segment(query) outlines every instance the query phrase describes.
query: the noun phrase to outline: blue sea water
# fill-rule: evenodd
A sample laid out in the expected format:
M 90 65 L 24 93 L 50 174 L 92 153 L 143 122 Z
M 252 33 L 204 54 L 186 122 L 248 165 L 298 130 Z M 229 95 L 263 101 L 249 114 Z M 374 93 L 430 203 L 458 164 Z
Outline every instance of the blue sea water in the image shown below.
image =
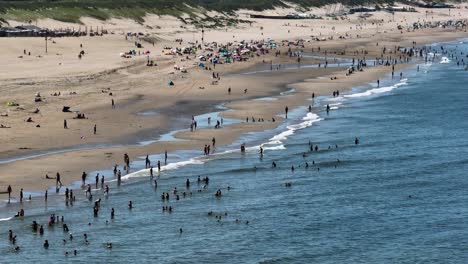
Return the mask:
M 25 203 L 26 217 L 22 219 L 9 218 L 18 208 L 16 203 L 0 210 L 0 263 L 42 263 L 59 262 L 114 263 L 423 263 L 465 263 L 468 258 L 468 148 L 467 131 L 468 73 L 452 59 L 449 64 L 430 63 L 404 70 L 404 78 L 381 80 L 381 87 L 375 87 L 374 83 L 358 87 L 335 98 L 319 98 L 314 102 L 318 114 L 307 114 L 305 107 L 293 110 L 287 123 L 272 131 L 248 134 L 231 146 L 218 149 L 214 156 L 188 159 L 197 152 L 181 152 L 170 156 L 170 164 L 155 178 L 158 182 L 157 189 L 144 170 L 124 177 L 124 183 L 119 188 L 112 183 L 110 195 L 105 197 L 101 190 L 96 190 L 91 201 L 84 199 L 84 192 L 76 193 L 77 201 L 66 207 L 62 196 L 51 196 L 47 205 L 34 201 Z M 63 217 L 74 237 L 72 242 L 59 225 L 47 227 L 48 216 L 53 213 Z M 468 54 L 468 45 L 456 43 L 443 45 L 447 49 Z M 32 233 L 30 225 L 34 219 L 45 226 L 45 235 Z M 20 250 L 16 253 L 8 240 L 8 229 L 14 230 Z M 162 192 L 170 192 L 176 187 L 180 196 L 180 201 L 171 193 L 170 201 L 165 202 L 160 199 Z M 93 200 L 102 198 L 99 216 L 93 217 Z M 211 178 L 205 189 L 203 183 L 197 184 L 197 175 Z M 247 142 L 247 153 L 237 152 L 238 144 Z M 162 206 L 173 206 L 173 213 L 162 212 Z M 76 249 L 79 255 L 65 257 L 65 251 L 71 252 Z M 319 147 L 319 151 L 310 151 L 309 142 Z M 262 158 L 257 151 L 261 143 L 265 150 Z M 46 238 L 51 246 L 46 250 L 41 246 Z M 115 219 L 110 219 L 110 208 L 115 208 Z M 328 115 L 323 109 L 329 103 L 332 109 Z M 126 207 L 130 199 L 135 207 L 131 211 Z M 89 246 L 84 243 L 83 233 L 88 234 Z M 187 177 L 192 182 L 189 189 L 184 185 Z M 218 189 L 222 191 L 220 199 L 213 196 Z M 114 245 L 112 249 L 105 248 L 108 241 Z M 359 145 L 354 144 L 355 137 L 359 138 Z M 272 162 L 278 165 L 272 169 Z

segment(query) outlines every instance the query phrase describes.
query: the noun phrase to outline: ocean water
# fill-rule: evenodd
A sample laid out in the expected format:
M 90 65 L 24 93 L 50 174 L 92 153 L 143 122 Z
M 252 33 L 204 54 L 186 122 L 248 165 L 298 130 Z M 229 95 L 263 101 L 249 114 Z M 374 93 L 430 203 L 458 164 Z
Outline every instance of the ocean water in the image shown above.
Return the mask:
M 110 181 L 110 195 L 105 197 L 100 189 L 94 191 L 91 202 L 84 198 L 84 192 L 76 192 L 77 202 L 66 207 L 63 197 L 51 195 L 47 204 L 37 201 L 25 202 L 26 217 L 9 219 L 18 208 L 17 203 L 0 209 L 0 263 L 48 263 L 52 262 L 125 263 L 224 263 L 465 263 L 468 258 L 468 147 L 467 132 L 468 72 L 456 64 L 456 58 L 450 58 L 450 63 L 421 64 L 404 70 L 404 79 L 383 79 L 379 88 L 373 83 L 359 87 L 336 98 L 318 97 L 314 103 L 316 114 L 306 113 L 306 107 L 293 110 L 287 123 L 274 130 L 248 134 L 231 146 L 218 149 L 215 155 L 201 158 L 196 150 L 170 154 L 169 163 L 152 181 L 145 170 L 126 175 L 120 188 Z M 53 213 L 63 217 L 74 237 L 72 242 L 59 225 L 47 227 L 48 216 Z M 457 51 L 459 57 L 468 54 L 468 44 L 444 44 L 445 49 Z M 34 219 L 45 226 L 44 236 L 33 233 L 30 226 Z M 8 240 L 8 229 L 14 230 L 20 250 L 16 253 Z M 92 208 L 94 199 L 102 198 L 99 216 L 94 218 Z M 209 185 L 197 184 L 198 175 L 210 178 Z M 244 142 L 248 145 L 246 153 L 240 153 L 237 146 Z M 161 201 L 162 192 L 171 192 L 170 201 Z M 173 213 L 162 212 L 162 206 L 173 206 Z M 50 247 L 46 250 L 42 246 L 44 239 L 49 239 Z M 66 251 L 71 252 L 76 249 L 79 255 L 64 256 Z M 309 142 L 319 147 L 318 151 L 310 151 Z M 257 151 L 260 144 L 265 150 L 262 158 Z M 115 207 L 115 219 L 110 219 L 110 209 Z M 327 103 L 332 109 L 328 115 L 323 109 Z M 184 185 L 187 177 L 192 182 L 189 189 Z M 171 191 L 177 187 L 180 201 Z M 127 206 L 130 199 L 135 207 L 130 211 Z M 223 193 L 219 198 L 213 196 L 218 189 Z M 89 246 L 85 244 L 84 233 L 88 235 Z M 114 244 L 112 249 L 105 248 L 108 242 Z M 359 145 L 354 144 L 355 137 L 359 138 Z M 143 166 L 140 160 L 133 167 Z M 158 180 L 158 188 L 154 186 L 153 181 Z M 272 162 L 278 165 L 272 169 Z

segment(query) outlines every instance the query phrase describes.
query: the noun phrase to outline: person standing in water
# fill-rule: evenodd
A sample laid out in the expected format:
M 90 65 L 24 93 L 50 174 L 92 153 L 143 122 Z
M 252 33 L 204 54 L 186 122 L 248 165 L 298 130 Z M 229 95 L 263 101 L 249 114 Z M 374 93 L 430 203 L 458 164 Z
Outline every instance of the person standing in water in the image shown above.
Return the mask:
M 168 154 L 166 149 L 164 159 L 165 165 L 167 165 L 167 162 Z
M 98 188 L 99 178 L 99 173 L 97 173 L 97 175 L 95 177 L 95 188 L 97 189 Z
M 285 108 L 285 118 L 288 119 L 288 110 L 289 110 L 287 105 Z

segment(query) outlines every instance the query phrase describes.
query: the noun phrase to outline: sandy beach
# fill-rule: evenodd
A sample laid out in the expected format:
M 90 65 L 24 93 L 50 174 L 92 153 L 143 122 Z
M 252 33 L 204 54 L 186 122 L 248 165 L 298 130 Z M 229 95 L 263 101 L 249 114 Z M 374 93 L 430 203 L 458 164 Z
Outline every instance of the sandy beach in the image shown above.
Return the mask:
M 0 38 L 1 59 L 6 66 L 0 70 L 1 93 L 0 98 L 0 124 L 9 128 L 0 128 L 0 189 L 13 188 L 13 196 L 17 196 L 20 188 L 31 191 L 43 191 L 56 183 L 52 180 L 46 180 L 45 176 L 60 172 L 65 185 L 80 181 L 80 173 L 122 165 L 124 152 L 133 160 L 142 156 L 180 150 L 199 150 L 202 156 L 203 146 L 216 137 L 216 146 L 227 146 L 246 133 L 273 129 L 281 124 L 286 105 L 290 110 L 302 106 L 306 114 L 312 93 L 316 96 L 328 95 L 337 90 L 341 92 L 363 84 L 371 83 L 391 73 L 392 67 L 369 66 L 348 76 L 346 67 L 323 67 L 324 58 L 342 58 L 373 59 L 381 56 L 384 47 L 393 53 L 384 55 L 398 60 L 402 55 L 395 47 L 411 47 L 468 37 L 466 28 L 428 28 L 412 31 L 398 30 L 396 25 L 408 25 L 426 20 L 426 9 L 418 9 L 418 13 L 395 13 L 377 12 L 370 18 L 363 20 L 356 15 L 350 15 L 347 20 L 300 20 L 296 21 L 257 19 L 250 19 L 253 25 L 242 24 L 235 28 L 208 30 L 203 34 L 205 42 L 226 43 L 230 42 L 275 40 L 279 44 L 283 40 L 296 41 L 302 38 L 304 47 L 281 45 L 263 55 L 250 57 L 247 61 L 214 65 L 203 63 L 212 70 L 199 67 L 199 56 L 210 52 L 205 50 L 189 55 L 163 55 L 164 47 L 188 47 L 187 42 L 201 42 L 200 30 L 189 27 L 181 29 L 181 22 L 173 18 L 148 15 L 143 25 L 124 19 L 101 21 L 89 18 L 82 18 L 84 24 L 107 29 L 114 33 L 100 37 L 56 38 L 48 40 L 46 55 L 44 38 Z M 223 125 L 220 129 L 208 128 L 190 132 L 190 123 L 193 116 L 215 111 L 215 106 L 222 104 L 230 110 L 222 113 L 222 118 L 242 120 L 237 124 Z M 466 19 L 468 10 L 462 6 L 449 16 L 446 10 L 432 10 L 428 22 Z M 279 64 L 298 66 L 293 70 L 275 70 L 252 74 L 241 74 L 262 67 Z M 173 130 L 185 130 L 173 135 L 183 141 L 159 141 L 144 145 L 137 143 L 154 139 Z M 125 32 L 141 32 L 153 34 L 158 39 L 154 44 L 131 37 L 125 38 Z M 47 19 L 38 21 L 36 25 L 46 27 L 80 27 Z M 303 57 L 299 65 L 296 57 L 286 56 L 290 48 L 292 53 L 302 51 L 318 56 L 313 58 Z M 414 67 L 413 62 L 395 65 L 395 74 L 404 73 L 405 67 Z M 119 54 L 132 50 L 142 54 L 123 59 Z M 264 13 L 282 14 L 290 11 L 278 9 Z M 265 120 L 265 122 L 245 122 L 246 117 Z M 276 101 L 253 100 L 264 97 L 275 97 Z M 323 65 L 319 68 L 300 67 L 318 63 Z M 154 61 L 158 66 L 147 66 L 147 59 Z M 85 114 L 85 118 L 76 119 L 77 112 Z M 287 97 L 279 93 L 294 89 Z M 240 10 L 239 15 L 246 16 L 250 11 Z M 316 42 L 311 36 L 328 39 Z M 142 48 L 135 48 L 135 41 L 142 43 Z M 62 112 L 65 105 L 73 112 Z M 15 102 L 18 106 L 7 106 L 7 102 Z M 85 55 L 79 60 L 78 54 L 83 50 Z M 219 80 L 213 78 L 213 73 L 219 74 Z M 184 39 L 182 44 L 176 43 L 176 39 Z M 9 21 L 14 26 L 21 22 Z M 281 51 L 281 55 L 275 56 L 275 51 Z M 325 11 L 316 9 L 317 15 Z M 203 124 L 207 120 L 196 120 Z

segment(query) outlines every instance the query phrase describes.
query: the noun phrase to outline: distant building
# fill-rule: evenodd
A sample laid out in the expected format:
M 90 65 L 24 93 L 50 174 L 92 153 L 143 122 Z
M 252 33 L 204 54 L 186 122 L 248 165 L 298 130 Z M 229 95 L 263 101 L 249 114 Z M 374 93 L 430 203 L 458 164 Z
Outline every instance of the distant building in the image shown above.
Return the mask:
M 21 36 L 22 33 L 21 30 L 18 29 L 13 27 L 1 27 L 0 30 L 0 36 L 3 37 L 16 37 Z
M 9 27 L 1 27 L 0 30 L 0 37 L 32 37 L 39 36 L 46 31 L 36 26 L 30 25 L 24 25 L 26 26 L 21 25 L 23 26 Z

